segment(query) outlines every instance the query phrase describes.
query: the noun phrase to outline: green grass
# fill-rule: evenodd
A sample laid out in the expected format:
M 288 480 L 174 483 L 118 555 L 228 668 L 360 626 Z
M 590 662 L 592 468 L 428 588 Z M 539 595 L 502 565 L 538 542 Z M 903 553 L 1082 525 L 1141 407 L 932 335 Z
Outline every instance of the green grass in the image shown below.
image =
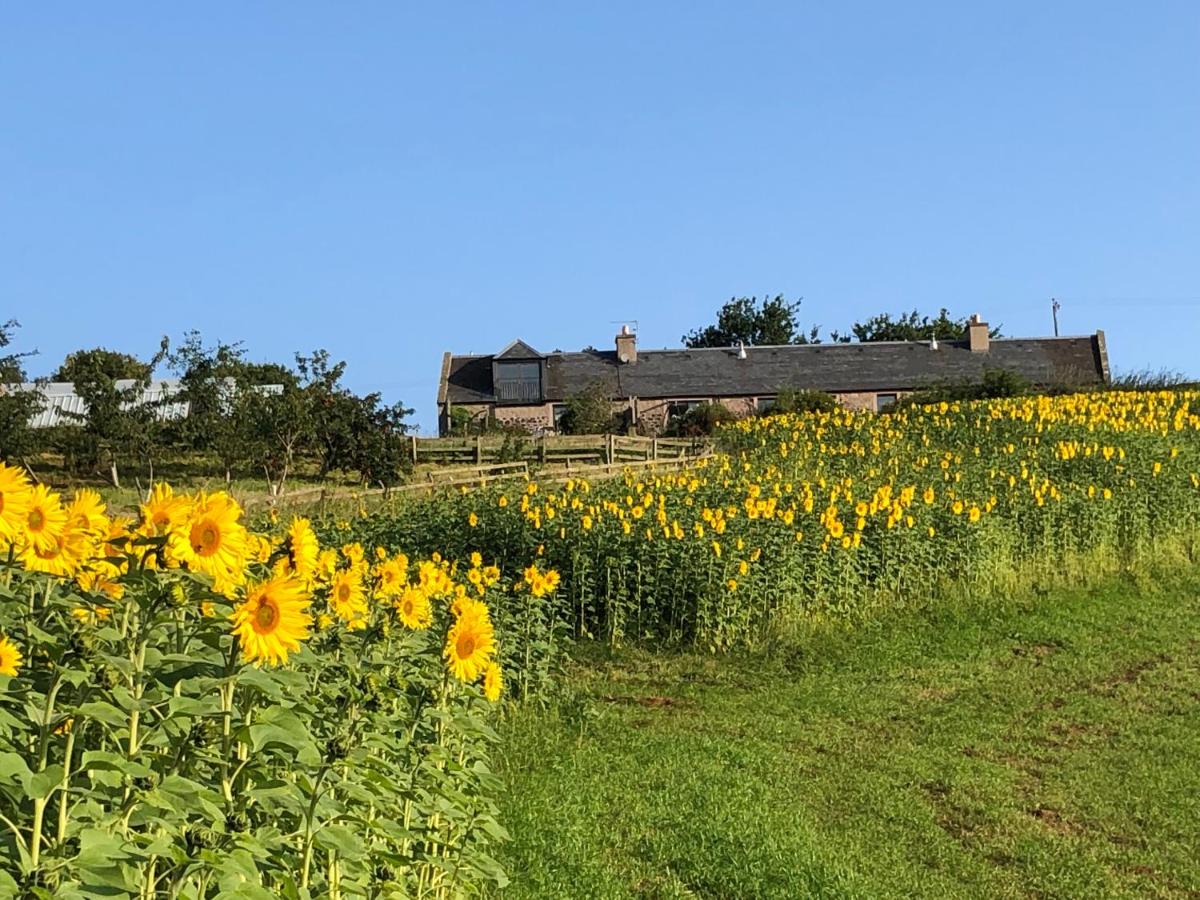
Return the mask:
M 504 897 L 1200 897 L 1200 570 L 1185 570 L 1151 583 L 1120 582 L 995 605 L 963 601 L 956 609 L 901 613 L 854 632 L 812 636 L 801 648 L 760 658 L 584 653 L 567 675 L 578 698 L 547 710 L 521 709 L 505 724 L 499 764 L 507 785 L 501 817 L 513 836 L 502 857 L 513 880 Z

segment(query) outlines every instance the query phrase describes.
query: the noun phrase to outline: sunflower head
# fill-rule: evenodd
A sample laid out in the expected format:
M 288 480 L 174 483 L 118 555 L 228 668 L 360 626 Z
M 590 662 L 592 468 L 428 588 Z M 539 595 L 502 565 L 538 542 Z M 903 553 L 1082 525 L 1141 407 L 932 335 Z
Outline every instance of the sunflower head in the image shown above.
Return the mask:
M 330 607 L 339 618 L 353 629 L 364 626 L 367 610 L 364 587 L 359 570 L 353 569 L 343 570 L 336 573 L 330 585 L 329 600 Z
M 495 661 L 488 663 L 484 673 L 483 686 L 485 697 L 492 703 L 498 702 L 503 692 L 503 681 L 502 670 Z
M 478 615 L 463 615 L 458 618 L 448 633 L 444 654 L 451 672 L 458 680 L 469 683 L 476 680 L 490 661 L 495 649 L 493 625 L 486 617 Z
M 61 577 L 72 577 L 81 570 L 89 554 L 88 534 L 76 527 L 72 526 L 59 531 L 54 537 L 52 543 L 38 542 L 27 543 L 21 556 L 22 562 L 27 570 L 39 572 Z
M 0 462 L 0 541 L 12 541 L 21 536 L 26 518 L 28 502 L 31 488 L 24 471 Z
M 199 494 L 191 506 L 188 518 L 177 531 L 172 532 L 172 539 L 167 548 L 173 561 L 186 565 L 190 570 L 210 575 L 217 590 L 227 594 L 245 581 L 245 569 L 250 549 L 248 533 L 240 521 L 242 513 L 241 507 L 223 491 L 208 495 Z
M 23 662 L 23 656 L 18 647 L 5 636 L 0 636 L 0 675 L 12 677 L 16 676 Z
M 26 548 L 33 548 L 47 552 L 53 552 L 67 524 L 67 515 L 60 501 L 60 495 L 48 490 L 45 485 L 40 484 L 33 487 L 29 493 L 19 538 Z
M 416 630 L 422 630 L 430 626 L 432 618 L 432 613 L 429 599 L 424 592 L 416 588 L 407 587 L 395 601 L 394 605 L 401 622 L 408 628 Z
M 109 521 L 106 512 L 106 507 L 97 491 L 90 489 L 81 489 L 76 491 L 73 499 L 66 509 L 69 526 L 87 532 L 92 533 L 99 537 L 107 533 Z
M 302 517 L 294 517 L 287 530 L 286 543 L 291 568 L 297 576 L 303 579 L 311 579 L 316 571 L 320 550 L 319 542 L 309 520 Z
M 249 587 L 244 601 L 237 606 L 231 616 L 234 632 L 238 638 L 243 656 L 257 666 L 265 662 L 272 665 L 286 663 L 289 653 L 298 651 L 309 635 L 312 619 L 307 610 L 310 598 L 301 582 L 295 578 L 285 575 Z
M 165 536 L 178 527 L 187 519 L 191 500 L 184 496 L 176 496 L 169 484 L 159 483 L 153 486 L 149 499 L 140 508 L 142 522 L 139 530 L 148 537 Z

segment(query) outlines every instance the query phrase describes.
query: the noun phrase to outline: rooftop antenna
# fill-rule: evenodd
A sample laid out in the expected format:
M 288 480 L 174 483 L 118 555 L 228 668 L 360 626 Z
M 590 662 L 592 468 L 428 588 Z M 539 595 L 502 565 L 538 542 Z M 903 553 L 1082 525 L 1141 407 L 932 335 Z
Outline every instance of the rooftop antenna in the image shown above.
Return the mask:
M 638 331 L 639 323 L 637 319 L 622 319 L 620 320 L 610 320 L 609 324 L 613 325 L 630 326 L 632 327 L 632 331 L 635 335 Z
M 1058 312 L 1061 307 L 1061 305 L 1056 299 L 1052 297 L 1052 312 L 1054 332 L 1055 337 L 1059 337 Z

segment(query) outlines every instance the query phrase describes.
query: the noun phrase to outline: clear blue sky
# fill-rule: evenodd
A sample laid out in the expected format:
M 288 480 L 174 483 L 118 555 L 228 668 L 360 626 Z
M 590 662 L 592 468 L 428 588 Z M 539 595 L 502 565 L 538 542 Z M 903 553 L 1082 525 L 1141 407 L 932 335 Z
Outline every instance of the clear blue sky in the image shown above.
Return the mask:
M 1049 297 L 1061 298 L 1064 334 L 1106 329 L 1116 370 L 1167 367 L 1200 376 L 1200 3 L 1090 2 L 442 4 L 9 4 L 0 16 L 0 313 L 21 320 L 20 347 L 42 351 L 30 370 L 44 375 L 72 348 L 101 345 L 146 355 L 191 327 L 211 338 L 245 341 L 255 359 L 281 359 L 320 346 L 349 361 L 348 384 L 417 406 L 419 424 L 430 430 L 441 351 L 493 352 L 518 335 L 543 350 L 609 345 L 618 320 L 638 320 L 641 346 L 671 346 L 733 294 L 804 296 L 803 319 L 833 329 L 882 310 L 978 312 L 1013 336 L 1050 332 Z

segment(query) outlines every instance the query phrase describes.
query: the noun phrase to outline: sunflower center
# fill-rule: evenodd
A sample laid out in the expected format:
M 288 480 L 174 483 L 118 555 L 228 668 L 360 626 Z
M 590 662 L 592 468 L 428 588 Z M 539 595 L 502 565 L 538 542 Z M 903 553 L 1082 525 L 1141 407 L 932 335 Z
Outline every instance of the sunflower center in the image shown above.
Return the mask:
M 474 635 L 466 634 L 459 637 L 456 646 L 457 655 L 461 659 L 467 659 L 474 655 L 476 647 L 476 643 Z
M 209 556 L 216 552 L 220 545 L 220 530 L 211 521 L 203 521 L 192 528 L 192 543 L 196 552 L 204 556 Z
M 261 634 L 271 633 L 275 628 L 279 619 L 279 611 L 277 605 L 272 600 L 263 600 L 254 614 L 254 629 Z
M 351 592 L 349 585 L 342 583 L 338 589 L 338 600 L 344 603 L 349 601 Z
M 28 528 L 32 531 L 41 531 L 45 526 L 45 516 L 42 510 L 35 508 L 29 512 L 28 519 Z

